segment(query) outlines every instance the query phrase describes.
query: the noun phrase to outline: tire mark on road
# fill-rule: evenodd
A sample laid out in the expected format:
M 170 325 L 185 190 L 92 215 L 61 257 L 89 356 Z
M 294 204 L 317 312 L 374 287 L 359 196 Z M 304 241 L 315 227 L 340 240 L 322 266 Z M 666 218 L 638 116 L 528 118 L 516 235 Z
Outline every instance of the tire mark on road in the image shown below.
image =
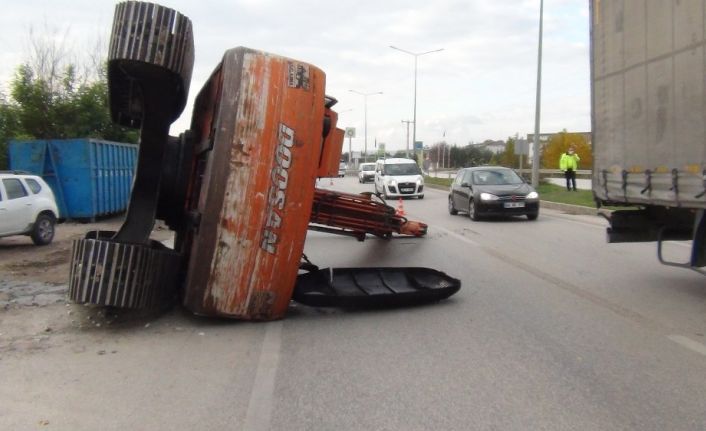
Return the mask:
M 706 345 L 702 344 L 698 342 L 694 341 L 687 337 L 679 335 L 668 335 L 667 338 L 676 343 L 692 351 L 700 354 L 706 357 Z
M 498 259 L 503 262 L 545 281 L 558 288 L 590 302 L 598 306 L 608 310 L 621 317 L 659 332 L 665 335 L 676 331 L 667 325 L 656 321 L 645 316 L 635 311 L 613 302 L 576 285 L 559 278 L 514 258 L 498 250 L 488 246 L 482 245 L 464 236 L 439 226 L 434 226 L 434 229 L 446 232 L 464 242 L 477 246 L 489 255 Z

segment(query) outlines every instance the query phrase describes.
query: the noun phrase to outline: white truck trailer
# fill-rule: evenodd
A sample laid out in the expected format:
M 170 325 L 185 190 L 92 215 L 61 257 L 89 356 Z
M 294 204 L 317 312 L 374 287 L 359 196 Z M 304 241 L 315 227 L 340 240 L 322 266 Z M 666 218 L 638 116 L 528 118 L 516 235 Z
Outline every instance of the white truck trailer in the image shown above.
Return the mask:
M 697 269 L 706 266 L 706 134 L 706 0 L 590 0 L 591 28 L 592 122 L 594 155 L 593 190 L 597 204 L 624 207 L 609 215 L 608 242 L 658 241 L 658 257 L 662 263 Z M 668 240 L 692 240 L 692 251 L 688 261 L 678 262 L 668 261 L 662 255 L 662 243 Z

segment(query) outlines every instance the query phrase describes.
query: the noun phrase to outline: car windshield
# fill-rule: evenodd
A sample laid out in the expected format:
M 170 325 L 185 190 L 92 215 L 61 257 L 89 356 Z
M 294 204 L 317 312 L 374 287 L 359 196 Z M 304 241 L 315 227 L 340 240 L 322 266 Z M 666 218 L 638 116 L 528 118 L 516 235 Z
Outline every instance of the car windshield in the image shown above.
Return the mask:
M 363 171 L 374 171 L 375 167 L 375 165 L 373 164 L 362 164 L 360 170 Z
M 523 182 L 522 178 L 513 171 L 508 169 L 504 169 L 500 170 L 481 170 L 473 172 L 473 183 L 479 185 L 511 185 L 524 183 Z
M 404 163 L 400 164 L 389 164 L 385 165 L 385 175 L 416 175 L 420 174 L 420 170 L 417 164 L 413 163 Z

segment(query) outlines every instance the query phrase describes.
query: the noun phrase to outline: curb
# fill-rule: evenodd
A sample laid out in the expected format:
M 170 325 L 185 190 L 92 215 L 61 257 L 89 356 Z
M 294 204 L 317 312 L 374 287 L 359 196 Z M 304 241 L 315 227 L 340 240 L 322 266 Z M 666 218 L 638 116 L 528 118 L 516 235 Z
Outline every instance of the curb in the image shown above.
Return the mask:
M 561 211 L 567 214 L 574 215 L 598 215 L 599 210 L 597 208 L 584 206 L 560 203 L 542 200 L 540 200 L 540 210 L 543 208 Z M 440 186 L 433 184 L 425 184 L 425 188 L 432 188 L 437 190 L 448 191 L 448 187 Z
M 544 208 L 561 211 L 567 214 L 576 215 L 598 215 L 598 209 L 593 207 L 589 207 L 577 205 L 567 204 L 548 201 L 540 200 L 540 208 Z

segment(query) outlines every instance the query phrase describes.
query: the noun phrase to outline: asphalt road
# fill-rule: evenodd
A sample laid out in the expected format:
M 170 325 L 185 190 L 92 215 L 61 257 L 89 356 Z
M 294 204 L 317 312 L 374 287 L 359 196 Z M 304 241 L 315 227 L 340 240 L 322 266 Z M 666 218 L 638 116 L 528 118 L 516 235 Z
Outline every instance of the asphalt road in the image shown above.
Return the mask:
M 452 299 L 433 305 L 399 310 L 350 312 L 293 305 L 285 320 L 268 323 L 247 323 L 198 318 L 177 309 L 161 317 L 111 329 L 67 330 L 21 350 L 0 352 L 0 429 L 113 430 L 137 429 L 208 430 L 706 430 L 706 279 L 694 272 L 658 265 L 653 244 L 607 245 L 604 238 L 605 223 L 595 216 L 570 216 L 546 209 L 535 222 L 524 218 L 473 222 L 463 215 L 451 216 L 446 211 L 446 192 L 428 189 L 424 200 L 404 200 L 407 216 L 430 224 L 427 238 L 368 239 L 361 244 L 353 239 L 310 231 L 305 252 L 320 267 L 383 266 L 429 266 L 461 279 L 464 287 Z M 348 191 L 372 190 L 372 184 L 359 185 L 354 177 L 333 180 L 333 187 Z M 673 244 L 666 251 L 676 259 L 686 259 L 688 248 Z

